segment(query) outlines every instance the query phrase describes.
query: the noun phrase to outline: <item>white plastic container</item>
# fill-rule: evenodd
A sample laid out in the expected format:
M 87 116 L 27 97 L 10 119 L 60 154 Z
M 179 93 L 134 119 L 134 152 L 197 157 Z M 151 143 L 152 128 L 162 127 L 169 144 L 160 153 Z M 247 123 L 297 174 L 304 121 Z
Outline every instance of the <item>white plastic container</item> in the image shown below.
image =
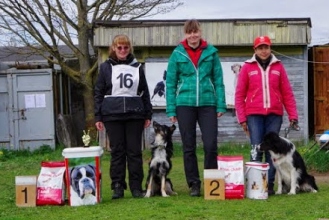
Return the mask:
M 319 141 L 321 146 L 329 141 L 329 130 L 327 130 L 319 137 Z
M 66 183 L 68 191 L 69 201 L 70 206 L 93 205 L 100 203 L 101 199 L 101 162 L 100 158 L 103 153 L 102 147 L 98 146 L 92 146 L 90 147 L 83 147 L 67 148 L 63 150 L 62 154 L 65 158 L 66 176 Z
M 246 187 L 246 197 L 252 199 L 267 199 L 268 197 L 268 175 L 269 165 L 268 163 L 254 162 L 246 162 L 245 165 L 246 171 L 245 169 Z

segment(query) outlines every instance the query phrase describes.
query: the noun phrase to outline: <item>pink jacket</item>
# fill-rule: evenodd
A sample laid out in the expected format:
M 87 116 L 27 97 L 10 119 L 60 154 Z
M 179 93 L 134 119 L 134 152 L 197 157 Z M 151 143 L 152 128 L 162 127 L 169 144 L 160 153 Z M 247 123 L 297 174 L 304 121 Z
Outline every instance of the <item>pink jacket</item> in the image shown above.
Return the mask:
M 289 120 L 293 119 L 298 120 L 298 115 L 296 105 L 296 103 L 292 89 L 284 67 L 280 60 L 278 60 L 272 53 L 272 59 L 265 72 L 256 60 L 255 54 L 250 60 L 246 60 L 238 76 L 238 80 L 235 95 L 235 105 L 238 122 L 242 123 L 247 121 L 247 116 L 255 114 L 264 115 L 272 114 L 283 115 L 283 108 L 284 106 L 288 114 Z

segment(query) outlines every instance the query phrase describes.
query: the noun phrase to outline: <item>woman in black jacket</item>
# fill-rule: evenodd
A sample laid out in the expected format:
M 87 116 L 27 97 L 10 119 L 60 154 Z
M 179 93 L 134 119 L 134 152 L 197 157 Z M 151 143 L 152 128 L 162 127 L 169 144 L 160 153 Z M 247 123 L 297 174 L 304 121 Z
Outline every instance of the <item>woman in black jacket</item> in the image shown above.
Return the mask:
M 95 125 L 98 130 L 103 130 L 105 125 L 107 134 L 110 140 L 111 150 L 110 173 L 111 183 L 111 187 L 113 191 L 112 199 L 122 198 L 127 185 L 125 181 L 126 165 L 128 166 L 129 180 L 129 187 L 132 193 L 132 196 L 136 198 L 144 196 L 142 189 L 143 173 L 142 146 L 141 147 L 143 129 L 149 126 L 151 122 L 152 112 L 152 107 L 148 87 L 143 68 L 133 55 L 133 48 L 129 39 L 126 35 L 119 35 L 114 37 L 112 44 L 109 48 L 109 57 L 105 62 L 101 64 L 99 73 L 95 88 L 95 94 L 94 98 L 95 104 Z

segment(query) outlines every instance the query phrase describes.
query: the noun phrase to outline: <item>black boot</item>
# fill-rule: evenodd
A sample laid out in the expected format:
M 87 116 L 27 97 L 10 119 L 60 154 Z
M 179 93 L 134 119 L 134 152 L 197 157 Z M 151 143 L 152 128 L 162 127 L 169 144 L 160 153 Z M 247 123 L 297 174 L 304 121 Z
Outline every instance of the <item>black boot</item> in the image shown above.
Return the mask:
M 113 190 L 112 199 L 116 199 L 123 198 L 124 196 L 124 189 L 122 185 L 118 183 L 117 182 L 114 186 Z
M 190 189 L 190 196 L 195 197 L 200 197 L 201 193 L 200 195 L 200 184 L 199 184 L 195 182 L 196 183 L 192 183 Z
M 274 187 L 274 183 L 269 183 L 268 186 L 268 195 L 270 196 L 275 194 Z
M 135 198 L 143 198 L 144 197 L 146 192 L 142 190 L 137 189 L 133 189 L 132 192 L 132 196 Z

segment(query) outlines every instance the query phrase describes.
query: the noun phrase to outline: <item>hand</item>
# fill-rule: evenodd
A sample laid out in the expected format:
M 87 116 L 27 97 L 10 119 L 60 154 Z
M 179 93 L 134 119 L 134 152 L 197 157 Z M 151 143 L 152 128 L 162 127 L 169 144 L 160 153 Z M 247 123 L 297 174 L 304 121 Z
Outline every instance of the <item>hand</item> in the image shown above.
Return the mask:
M 298 131 L 300 130 L 300 128 L 298 124 L 298 120 L 294 119 L 290 120 L 290 128 L 291 128 Z
M 218 112 L 217 115 L 218 119 L 219 118 L 222 116 L 223 116 L 224 113 L 220 112 Z
M 241 126 L 246 134 L 247 135 L 249 136 L 249 132 L 248 127 L 246 122 L 242 122 L 244 123 L 241 123 Z
M 241 123 L 241 125 L 244 131 L 247 132 L 248 131 L 248 127 L 246 122 L 242 122 L 244 123 Z
M 170 121 L 173 123 L 176 123 L 177 122 L 177 118 L 175 116 L 171 116 L 173 117 L 170 117 Z
M 148 119 L 146 120 L 145 120 L 144 124 L 144 128 L 146 128 L 150 126 L 151 122 L 152 121 Z
M 99 122 L 101 121 L 97 122 L 96 121 L 95 125 L 97 129 L 97 130 L 102 131 L 104 128 L 103 122 Z

